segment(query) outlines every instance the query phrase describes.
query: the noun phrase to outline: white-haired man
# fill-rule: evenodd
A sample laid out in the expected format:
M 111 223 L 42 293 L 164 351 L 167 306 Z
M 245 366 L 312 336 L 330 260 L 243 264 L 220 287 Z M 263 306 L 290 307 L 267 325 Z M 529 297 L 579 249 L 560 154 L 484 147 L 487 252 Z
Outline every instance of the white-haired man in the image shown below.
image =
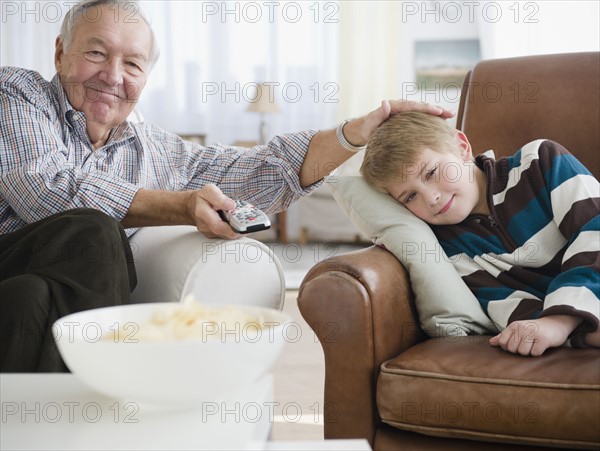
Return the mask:
M 298 198 L 310 192 L 327 173 L 353 155 L 357 147 L 365 144 L 372 131 L 395 111 L 417 110 L 447 117 L 452 113 L 426 104 L 387 100 L 377 109 L 363 117 L 346 122 L 336 130 L 302 132 L 274 137 L 267 145 L 248 150 L 218 146 L 204 147 L 181 140 L 178 136 L 149 124 L 134 124 L 127 121 L 145 85 L 159 52 L 152 29 L 136 2 L 129 0 L 81 0 L 65 17 L 55 52 L 56 75 L 50 83 L 33 71 L 5 67 L 0 70 L 0 103 L 2 114 L 0 141 L 0 312 L 1 323 L 0 369 L 4 371 L 65 371 L 49 330 L 54 320 L 71 312 L 129 302 L 129 294 L 135 284 L 135 271 L 127 238 L 140 226 L 190 224 L 209 236 L 236 238 L 236 234 L 219 216 L 217 210 L 233 208 L 235 199 L 247 200 L 267 211 L 282 211 Z

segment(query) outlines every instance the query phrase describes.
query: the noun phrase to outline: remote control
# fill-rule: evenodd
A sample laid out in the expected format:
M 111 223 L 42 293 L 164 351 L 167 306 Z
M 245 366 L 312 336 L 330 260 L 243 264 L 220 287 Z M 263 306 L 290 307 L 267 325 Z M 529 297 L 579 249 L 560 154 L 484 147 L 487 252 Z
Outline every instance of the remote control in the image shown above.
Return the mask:
M 219 214 L 223 220 L 229 224 L 236 232 L 243 234 L 269 229 L 271 225 L 270 221 L 267 215 L 256 207 L 248 202 L 244 201 L 236 201 L 236 208 L 231 210 L 219 210 Z

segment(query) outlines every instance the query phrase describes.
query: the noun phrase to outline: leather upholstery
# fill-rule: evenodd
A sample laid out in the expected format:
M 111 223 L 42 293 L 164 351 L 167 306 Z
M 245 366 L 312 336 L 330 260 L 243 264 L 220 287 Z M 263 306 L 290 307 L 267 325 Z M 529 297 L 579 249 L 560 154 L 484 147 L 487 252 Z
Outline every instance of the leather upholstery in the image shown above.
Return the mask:
M 573 445 L 593 447 L 599 441 L 599 429 L 590 429 L 589 425 L 597 422 L 600 414 L 599 368 L 596 349 L 574 349 L 560 348 L 547 351 L 543 359 L 529 358 L 507 353 L 498 348 L 491 348 L 484 336 L 470 336 L 427 340 L 413 347 L 391 360 L 383 364 L 377 387 L 377 400 L 382 421 L 403 429 L 444 436 L 451 430 L 455 436 L 495 441 L 540 444 L 550 443 L 569 447 Z M 457 361 L 457 355 L 466 357 Z
M 515 356 L 488 345 L 485 337 L 430 339 L 419 329 L 408 273 L 395 257 L 383 249 L 374 246 L 365 250 L 335 257 L 319 263 L 306 276 L 300 288 L 298 300 L 300 311 L 321 341 L 325 357 L 325 438 L 366 438 L 375 449 L 527 449 L 531 446 L 600 449 L 600 350 L 554 349 L 537 358 Z M 492 147 L 498 157 L 512 153 L 525 143 L 538 138 L 553 139 L 566 146 L 599 178 L 600 170 L 600 53 L 583 53 L 513 58 L 480 62 L 466 77 L 456 124 L 467 133 L 476 154 Z
M 469 139 L 476 155 L 493 148 L 497 158 L 511 154 L 525 144 L 539 138 L 551 139 L 561 144 L 577 156 L 580 160 L 596 177 L 600 179 L 600 60 L 597 52 L 545 55 L 484 61 L 475 66 L 465 80 L 461 97 L 464 101 L 463 108 L 458 110 L 457 127 L 465 132 Z

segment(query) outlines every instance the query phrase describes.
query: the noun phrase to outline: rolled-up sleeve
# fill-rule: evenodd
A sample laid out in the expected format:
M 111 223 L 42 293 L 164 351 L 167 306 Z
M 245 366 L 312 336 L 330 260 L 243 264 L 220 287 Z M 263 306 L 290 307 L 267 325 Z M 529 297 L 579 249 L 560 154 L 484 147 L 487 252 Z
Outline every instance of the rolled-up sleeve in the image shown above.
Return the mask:
M 256 146 L 252 148 L 228 147 L 220 145 L 201 147 L 190 143 L 191 148 L 185 149 L 189 159 L 189 180 L 186 189 L 196 189 L 208 183 L 215 183 L 228 196 L 235 199 L 247 200 L 265 211 L 274 212 L 283 210 L 300 197 L 308 194 L 319 185 L 322 181 L 305 188 L 300 185 L 299 175 L 311 138 L 317 133 L 316 129 L 307 131 L 276 136 L 265 145 Z

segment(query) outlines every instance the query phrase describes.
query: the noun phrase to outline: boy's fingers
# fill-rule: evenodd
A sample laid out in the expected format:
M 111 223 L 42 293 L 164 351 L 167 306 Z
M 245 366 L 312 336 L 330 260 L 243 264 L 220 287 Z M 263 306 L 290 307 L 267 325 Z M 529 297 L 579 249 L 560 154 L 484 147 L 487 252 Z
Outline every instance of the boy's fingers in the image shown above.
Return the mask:
M 520 338 L 518 334 L 511 334 L 511 339 L 508 340 L 506 344 L 506 349 L 511 352 L 514 353 L 518 353 L 519 351 L 519 347 L 521 346 L 522 342 L 519 338 Z
M 532 347 L 531 346 L 530 355 L 533 356 L 539 356 L 543 354 L 547 348 L 545 344 L 540 341 L 535 341 Z
M 498 347 L 499 345 L 499 340 L 500 334 L 499 334 L 495 336 L 490 338 L 489 341 L 490 345 Z
M 534 343 L 532 341 L 526 340 L 521 340 L 517 348 L 517 352 L 521 355 L 525 356 L 532 355 L 532 348 Z

